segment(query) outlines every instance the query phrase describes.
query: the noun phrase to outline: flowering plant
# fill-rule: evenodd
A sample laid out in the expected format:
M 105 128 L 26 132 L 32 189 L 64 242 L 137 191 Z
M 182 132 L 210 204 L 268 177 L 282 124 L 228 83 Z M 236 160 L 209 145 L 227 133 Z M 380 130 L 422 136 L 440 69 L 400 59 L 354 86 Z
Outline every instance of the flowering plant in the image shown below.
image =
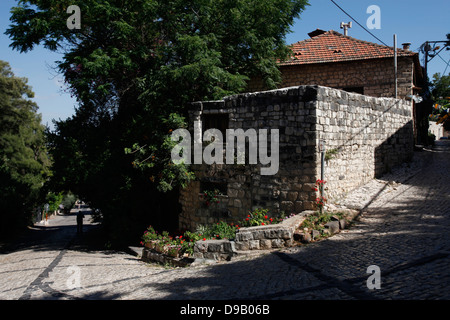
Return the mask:
M 223 221 L 220 221 L 211 227 L 209 232 L 211 237 L 217 239 L 234 239 L 236 231 L 239 227 L 239 226 L 232 223 L 229 224 Z
M 208 208 L 211 204 L 215 203 L 219 203 L 220 202 L 218 196 L 221 195 L 220 191 L 217 189 L 213 190 L 205 190 L 202 195 L 203 198 L 205 202 L 205 204 Z
M 279 218 L 273 218 L 269 216 L 269 211 L 270 210 L 266 209 L 259 208 L 249 213 L 247 217 L 241 224 L 245 227 L 254 226 L 266 225 L 279 223 L 279 222 L 283 220 Z
M 157 231 L 155 231 L 153 227 L 150 225 L 144 233 L 142 237 L 141 245 L 145 245 L 144 244 L 152 241 L 153 240 L 157 240 L 161 237 L 160 236 Z
M 322 211 L 323 213 L 323 209 L 327 200 L 324 196 L 325 185 L 326 181 L 324 180 L 319 179 L 317 180 L 316 181 L 316 186 L 315 191 L 319 191 L 320 192 L 320 196 L 316 198 L 316 204 L 321 213 Z
M 170 245 L 167 250 L 167 254 L 173 257 L 178 257 L 182 249 L 182 246 L 180 245 Z

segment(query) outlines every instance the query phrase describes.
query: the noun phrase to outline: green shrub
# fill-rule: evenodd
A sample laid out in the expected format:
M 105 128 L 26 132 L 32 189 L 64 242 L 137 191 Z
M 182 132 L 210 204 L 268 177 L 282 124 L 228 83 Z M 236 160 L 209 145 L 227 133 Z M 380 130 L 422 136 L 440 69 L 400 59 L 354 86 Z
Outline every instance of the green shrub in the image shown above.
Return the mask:
M 77 200 L 75 195 L 70 192 L 69 192 L 63 197 L 62 202 L 63 207 L 64 205 L 64 211 L 67 215 L 73 207 L 76 201 Z

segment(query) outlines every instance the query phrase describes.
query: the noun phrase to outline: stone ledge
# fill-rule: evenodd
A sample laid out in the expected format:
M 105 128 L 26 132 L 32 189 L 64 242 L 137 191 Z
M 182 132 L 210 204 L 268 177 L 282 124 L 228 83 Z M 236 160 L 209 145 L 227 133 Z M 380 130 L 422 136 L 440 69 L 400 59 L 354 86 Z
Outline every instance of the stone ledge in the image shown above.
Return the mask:
M 218 240 L 200 240 L 195 243 L 194 248 L 194 252 L 193 257 L 197 259 L 227 260 L 228 261 L 237 254 L 234 241 L 230 241 L 226 239 L 220 239 Z
M 210 260 L 229 261 L 238 254 L 238 251 L 259 250 L 266 250 L 276 248 L 291 247 L 294 243 L 294 231 L 312 211 L 304 211 L 296 215 L 285 220 L 278 224 L 264 226 L 244 227 L 239 229 L 236 233 L 235 241 L 225 240 L 200 240 L 195 243 L 193 257 L 197 259 L 206 259 Z
M 294 243 L 293 238 L 295 229 L 305 220 L 306 216 L 312 212 L 311 210 L 307 210 L 285 220 L 278 224 L 263 226 L 245 227 L 239 229 L 236 233 L 236 250 L 246 251 L 249 250 L 265 250 L 273 248 L 291 247 Z
M 146 262 L 156 262 L 165 265 L 167 264 L 171 266 L 178 267 L 184 267 L 188 266 L 194 262 L 193 258 L 184 257 L 176 258 L 168 256 L 167 255 L 156 252 L 151 249 L 147 248 L 143 248 L 141 260 L 145 261 Z

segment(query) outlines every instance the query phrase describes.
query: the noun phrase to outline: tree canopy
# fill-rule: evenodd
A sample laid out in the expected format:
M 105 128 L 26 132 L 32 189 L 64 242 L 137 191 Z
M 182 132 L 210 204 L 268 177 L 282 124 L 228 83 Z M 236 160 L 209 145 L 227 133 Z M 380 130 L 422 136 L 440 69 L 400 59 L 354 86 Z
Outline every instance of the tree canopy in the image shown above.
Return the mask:
M 26 225 L 31 221 L 33 210 L 38 203 L 41 195 L 41 188 L 48 177 L 50 163 L 45 145 L 44 128 L 41 124 L 41 118 L 37 111 L 37 105 L 30 99 L 35 95 L 27 84 L 27 79 L 16 77 L 13 73 L 8 63 L 0 60 L 0 201 L 1 215 L 0 234 L 4 235 Z
M 433 79 L 431 88 L 432 98 L 435 103 L 432 111 L 431 119 L 437 121 L 437 123 L 442 123 L 445 129 L 446 130 L 450 131 L 450 75 L 444 76 L 439 73 L 433 74 Z
M 55 131 L 49 134 L 50 149 L 54 162 L 53 185 L 75 192 L 97 209 L 97 214 L 114 235 L 120 236 L 131 231 L 131 226 L 153 218 L 152 224 L 175 219 L 178 212 L 172 215 L 166 213 L 178 210 L 175 206 L 177 188 L 186 185 L 194 176 L 184 164 L 174 165 L 170 160 L 170 131 L 185 126 L 186 109 L 191 101 L 218 99 L 244 91 L 248 80 L 257 75 L 263 78 L 267 86 L 273 88 L 281 81 L 276 61 L 285 57 L 290 52 L 283 39 L 307 4 L 307 0 L 91 0 L 80 1 L 81 28 L 70 30 L 65 23 L 69 16 L 65 10 L 74 2 L 67 0 L 23 0 L 12 10 L 11 25 L 7 32 L 15 49 L 25 53 L 40 43 L 50 50 L 63 52 L 62 60 L 58 62 L 59 72 L 64 75 L 68 90 L 77 98 L 79 105 L 74 116 L 69 119 L 55 123 Z

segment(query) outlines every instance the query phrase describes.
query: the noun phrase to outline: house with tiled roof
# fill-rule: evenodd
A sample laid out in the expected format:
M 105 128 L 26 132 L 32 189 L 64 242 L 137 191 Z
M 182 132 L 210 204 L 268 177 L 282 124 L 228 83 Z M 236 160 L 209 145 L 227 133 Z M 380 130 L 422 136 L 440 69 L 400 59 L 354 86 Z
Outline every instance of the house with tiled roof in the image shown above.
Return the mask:
M 395 48 L 353 38 L 332 30 L 328 31 L 318 29 L 308 34 L 311 38 L 291 44 L 292 54 L 287 60 L 278 62 L 282 76 L 282 83 L 277 87 L 281 88 L 300 85 L 320 85 L 375 97 L 395 97 L 394 49 Z M 424 77 L 418 54 L 408 49 L 408 44 L 404 44 L 403 48 L 397 48 L 397 99 L 409 99 L 408 96 L 420 93 L 423 86 Z M 248 91 L 253 92 L 266 90 L 260 78 L 253 78 L 248 85 Z M 413 102 L 413 112 L 415 120 L 415 135 L 417 135 L 417 128 L 420 124 L 418 119 L 422 118 L 421 112 Z
M 319 85 L 331 87 L 377 97 L 394 97 L 395 91 L 394 62 L 394 48 L 353 38 L 332 30 L 328 31 L 318 29 L 308 34 L 311 38 L 291 44 L 292 54 L 288 60 L 278 62 L 282 75 L 282 82 L 279 87 L 286 87 L 300 85 Z M 423 75 L 419 60 L 418 54 L 409 50 L 405 47 L 397 50 L 397 64 L 398 98 L 404 98 L 421 90 Z M 265 90 L 261 80 L 256 78 L 251 80 L 248 88 L 250 92 Z

